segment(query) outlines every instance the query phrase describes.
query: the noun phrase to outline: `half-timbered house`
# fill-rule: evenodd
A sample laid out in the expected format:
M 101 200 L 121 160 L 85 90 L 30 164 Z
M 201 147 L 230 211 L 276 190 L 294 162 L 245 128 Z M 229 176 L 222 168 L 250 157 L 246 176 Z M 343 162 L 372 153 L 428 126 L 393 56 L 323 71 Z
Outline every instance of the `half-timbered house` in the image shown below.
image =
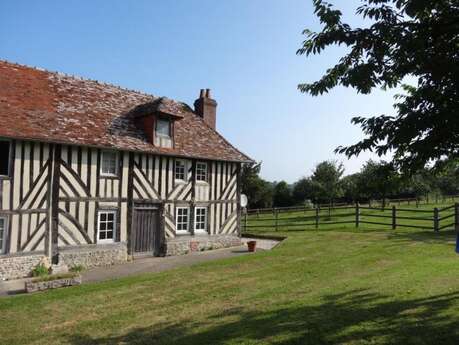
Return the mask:
M 211 98 L 210 90 L 202 90 L 193 108 L 183 103 L 98 82 L 0 61 L 0 280 L 28 275 L 33 267 L 46 258 L 55 263 L 90 266 L 113 264 L 138 255 L 170 255 L 239 244 L 240 204 L 240 166 L 251 159 L 236 149 L 215 130 L 217 102 Z

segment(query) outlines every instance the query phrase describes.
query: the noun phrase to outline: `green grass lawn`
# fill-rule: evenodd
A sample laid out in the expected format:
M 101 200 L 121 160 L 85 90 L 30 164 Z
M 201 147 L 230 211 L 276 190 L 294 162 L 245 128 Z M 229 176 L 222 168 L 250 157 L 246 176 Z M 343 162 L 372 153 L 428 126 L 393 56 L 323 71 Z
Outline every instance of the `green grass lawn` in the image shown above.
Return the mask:
M 383 231 L 376 229 L 366 231 L 342 228 L 328 231 L 296 231 L 280 233 L 289 236 L 287 240 L 274 250 L 212 262 L 161 273 L 28 295 L 0 298 L 0 344 L 7 344 L 211 344 L 459 344 L 459 256 L 454 251 L 454 232 Z

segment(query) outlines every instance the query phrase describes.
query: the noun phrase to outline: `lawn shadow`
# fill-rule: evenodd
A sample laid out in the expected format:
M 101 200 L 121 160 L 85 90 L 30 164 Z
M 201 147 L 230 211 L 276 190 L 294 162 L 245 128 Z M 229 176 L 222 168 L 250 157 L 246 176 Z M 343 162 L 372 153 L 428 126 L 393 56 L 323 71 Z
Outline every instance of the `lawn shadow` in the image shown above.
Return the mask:
M 442 244 L 455 243 L 456 239 L 456 231 L 452 230 L 448 230 L 446 231 L 441 231 L 437 232 L 431 231 L 405 231 L 407 232 L 399 231 L 396 232 L 392 231 L 388 233 L 388 239 L 403 242 L 421 242 L 429 244 Z
M 262 312 L 245 310 L 240 308 L 228 310 L 220 315 L 212 315 L 200 322 L 191 319 L 174 323 L 152 325 L 151 327 L 134 329 L 123 335 L 101 338 L 95 338 L 85 335 L 74 335 L 69 338 L 72 345 L 128 344 L 210 344 L 214 345 L 233 344 L 248 344 L 273 343 L 281 345 L 308 344 L 376 343 L 381 344 L 456 344 L 459 337 L 459 318 L 455 316 L 446 316 L 443 312 L 458 302 L 459 292 L 455 292 L 426 298 L 399 300 L 392 300 L 387 296 L 379 295 L 362 289 L 348 292 L 325 296 L 320 305 L 304 305 L 281 307 L 272 311 Z

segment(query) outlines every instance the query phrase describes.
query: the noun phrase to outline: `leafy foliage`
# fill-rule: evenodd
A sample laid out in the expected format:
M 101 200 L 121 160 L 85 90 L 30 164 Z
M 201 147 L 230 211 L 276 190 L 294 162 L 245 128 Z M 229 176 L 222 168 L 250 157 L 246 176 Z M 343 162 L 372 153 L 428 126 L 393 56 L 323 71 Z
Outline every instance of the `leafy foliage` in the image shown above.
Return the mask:
M 342 163 L 338 163 L 335 161 L 325 161 L 318 164 L 317 165 L 311 177 L 311 181 L 315 190 L 314 199 L 320 202 L 331 202 L 337 198 L 341 196 L 342 192 L 340 182 L 340 180 L 344 172 L 344 168 Z
M 377 87 L 385 89 L 400 86 L 407 76 L 416 79 L 416 86 L 403 85 L 404 94 L 396 96 L 396 116 L 383 115 L 372 117 L 353 117 L 352 122 L 361 127 L 366 137 L 354 145 L 346 147 L 339 147 L 335 150 L 350 157 L 359 155 L 363 151 L 373 151 L 380 156 L 393 151 L 393 161 L 396 167 L 411 173 L 420 169 L 430 162 L 440 163 L 445 160 L 459 158 L 459 4 L 457 0 L 363 0 L 364 4 L 356 9 L 356 14 L 370 20 L 373 24 L 364 28 L 353 28 L 341 20 L 342 13 L 331 5 L 321 0 L 314 0 L 315 13 L 323 26 L 323 30 L 318 33 L 305 29 L 306 40 L 296 54 L 303 55 L 320 54 L 329 46 L 344 45 L 351 50 L 345 55 L 316 82 L 298 85 L 300 91 L 316 96 L 322 94 L 339 85 L 355 88 L 360 93 L 367 94 Z
M 49 269 L 43 264 L 39 264 L 33 268 L 32 272 L 32 276 L 35 277 L 44 277 L 48 275 L 49 273 Z
M 293 201 L 292 192 L 289 186 L 285 181 L 282 181 L 277 183 L 274 187 L 273 200 L 273 206 L 276 207 L 285 207 L 290 206 L 294 203 Z
M 248 198 L 248 208 L 266 208 L 272 206 L 273 193 L 273 189 L 272 184 L 262 179 L 259 175 L 261 168 L 261 162 L 256 164 L 250 165 L 249 164 L 243 165 L 241 172 L 241 187 L 242 193 L 246 194 Z

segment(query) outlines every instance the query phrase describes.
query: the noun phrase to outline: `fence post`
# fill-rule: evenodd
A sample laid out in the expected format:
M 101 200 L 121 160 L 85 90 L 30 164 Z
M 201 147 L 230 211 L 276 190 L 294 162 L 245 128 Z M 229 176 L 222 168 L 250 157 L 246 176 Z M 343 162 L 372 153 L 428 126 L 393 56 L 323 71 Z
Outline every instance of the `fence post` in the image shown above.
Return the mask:
M 247 232 L 247 210 L 245 210 L 244 215 L 244 232 Z
M 275 230 L 277 233 L 278 229 L 278 211 L 279 210 L 275 209 Z
M 259 219 L 259 209 L 257 209 L 257 219 Z
M 355 206 L 355 226 L 358 227 L 359 227 L 360 219 L 360 209 L 358 201 Z
M 416 198 L 416 208 L 420 207 L 419 206 L 419 200 L 420 199 Z
M 392 206 L 392 229 L 394 229 L 395 231 L 397 223 L 396 222 L 396 206 L 394 206 L 396 205 Z
M 439 231 L 439 212 L 437 207 L 435 207 L 434 210 L 434 231 L 437 232 Z
M 315 213 L 315 226 L 317 230 L 319 226 L 319 207 L 316 206 Z
M 458 234 L 459 234 L 459 203 L 455 203 L 455 229 Z

